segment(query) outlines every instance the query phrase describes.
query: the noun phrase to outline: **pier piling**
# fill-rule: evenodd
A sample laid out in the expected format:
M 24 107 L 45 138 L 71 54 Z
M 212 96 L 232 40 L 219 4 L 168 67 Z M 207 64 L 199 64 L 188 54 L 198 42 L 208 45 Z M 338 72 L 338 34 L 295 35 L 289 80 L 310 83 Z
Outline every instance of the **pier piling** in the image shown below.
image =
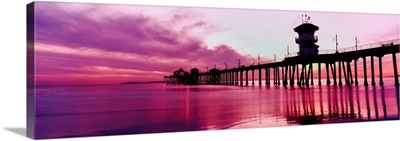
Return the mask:
M 380 56 L 378 57 L 379 63 L 379 76 L 380 80 L 379 78 L 379 83 L 381 86 L 385 83 L 383 81 L 382 70 L 382 57 Z
M 374 67 L 374 59 L 372 55 L 371 57 L 371 85 L 374 86 L 375 86 L 375 82 Z
M 363 60 L 363 70 L 364 74 L 363 72 L 364 76 L 364 86 L 368 86 L 367 77 L 367 73 L 366 62 L 366 58 L 364 55 Z
M 394 71 L 395 85 L 395 86 L 399 86 L 399 81 L 398 76 L 399 78 L 397 69 L 396 54 L 394 53 L 392 53 L 392 59 Z

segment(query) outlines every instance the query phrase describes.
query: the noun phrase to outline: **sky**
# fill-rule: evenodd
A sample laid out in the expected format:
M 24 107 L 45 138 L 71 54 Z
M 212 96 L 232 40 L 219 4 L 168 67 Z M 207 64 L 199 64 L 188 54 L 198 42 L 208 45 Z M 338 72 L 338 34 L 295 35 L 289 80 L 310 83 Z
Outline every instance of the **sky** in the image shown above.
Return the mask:
M 35 63 L 36 85 L 42 86 L 53 85 L 113 84 L 117 84 L 130 81 L 144 82 L 149 81 L 162 81 L 164 75 L 168 75 L 180 68 L 187 70 L 195 67 L 205 71 L 215 66 L 220 69 L 225 68 L 224 62 L 228 63 L 229 68 L 236 66 L 239 57 L 243 65 L 252 64 L 259 54 L 262 61 L 272 60 L 275 54 L 278 60 L 283 59 L 287 53 L 287 46 L 289 46 L 289 53 L 298 52 L 298 45 L 294 42 L 297 35 L 292 29 L 301 24 L 303 11 L 254 10 L 246 9 L 176 7 L 158 6 L 115 5 L 93 4 L 36 2 L 35 13 Z M 400 15 L 379 14 L 335 13 L 307 11 L 307 15 L 311 16 L 311 22 L 320 27 L 317 31 L 319 50 L 330 50 L 335 49 L 335 35 L 337 33 L 339 48 L 355 46 L 355 36 L 359 41 L 358 45 L 396 39 L 400 39 Z M 391 61 L 386 58 L 384 60 L 384 66 L 392 67 Z M 384 74 L 391 75 L 390 71 L 386 70 Z

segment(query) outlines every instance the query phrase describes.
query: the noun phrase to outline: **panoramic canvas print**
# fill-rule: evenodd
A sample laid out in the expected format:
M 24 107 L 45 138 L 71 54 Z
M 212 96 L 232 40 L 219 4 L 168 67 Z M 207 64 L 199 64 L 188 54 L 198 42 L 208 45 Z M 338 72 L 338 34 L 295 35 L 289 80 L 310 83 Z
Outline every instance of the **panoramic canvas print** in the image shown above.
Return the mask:
M 396 14 L 383 14 L 269 10 L 159 6 L 76 3 L 35 2 L 27 4 L 27 136 L 37 139 L 132 134 L 232 129 L 341 123 L 366 121 L 399 120 L 399 70 L 400 16 Z

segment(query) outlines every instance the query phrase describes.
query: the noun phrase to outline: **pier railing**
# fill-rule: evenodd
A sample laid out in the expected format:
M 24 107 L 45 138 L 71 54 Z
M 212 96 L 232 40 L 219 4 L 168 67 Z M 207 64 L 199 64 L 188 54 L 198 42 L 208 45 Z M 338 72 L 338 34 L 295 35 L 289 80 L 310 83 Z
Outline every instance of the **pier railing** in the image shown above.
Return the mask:
M 243 67 L 253 66 L 267 64 L 269 64 L 277 62 L 281 62 L 284 60 L 282 59 L 275 59 L 277 60 L 272 60 L 260 61 L 260 63 L 258 64 L 259 63 L 255 63 L 243 65 Z
M 338 49 L 338 53 L 341 53 L 354 51 L 368 49 L 373 48 L 377 48 L 387 46 L 400 44 L 400 39 L 394 39 L 390 40 L 365 44 L 354 46 L 344 48 L 340 48 Z M 277 62 L 281 62 L 285 59 L 275 59 L 277 60 L 272 60 L 260 61 L 260 63 L 258 64 L 258 62 L 256 63 L 247 64 L 241 65 L 241 67 L 256 66 L 256 65 L 263 64 L 268 64 Z M 336 53 L 336 50 L 334 49 L 331 49 L 327 50 L 321 50 L 320 49 L 319 54 L 332 54 Z M 290 53 L 285 55 L 285 58 L 298 56 L 298 53 L 296 52 L 292 53 Z
M 354 51 L 367 49 L 374 48 L 382 47 L 387 46 L 400 44 L 400 39 L 392 39 L 394 40 L 390 40 L 384 41 L 371 43 L 354 46 L 344 48 L 340 48 L 338 49 L 338 53 L 349 52 Z M 336 53 L 336 50 L 334 49 L 331 49 L 327 50 L 321 50 L 320 49 L 319 54 L 331 54 Z M 298 53 L 296 52 L 288 54 L 285 55 L 286 58 L 291 57 L 298 56 Z

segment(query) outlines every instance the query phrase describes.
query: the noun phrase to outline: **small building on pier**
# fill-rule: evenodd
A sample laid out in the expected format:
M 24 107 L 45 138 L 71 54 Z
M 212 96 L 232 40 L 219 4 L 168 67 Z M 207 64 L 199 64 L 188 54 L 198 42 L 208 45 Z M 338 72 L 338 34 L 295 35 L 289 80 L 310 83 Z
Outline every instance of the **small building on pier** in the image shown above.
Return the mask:
M 220 70 L 219 70 L 215 68 L 214 68 L 210 70 L 209 71 L 210 79 L 208 83 L 213 84 L 220 84 L 221 78 L 221 74 Z
M 175 78 L 176 83 L 181 84 L 187 83 L 188 79 L 187 79 L 189 75 L 189 73 L 185 71 L 181 68 L 176 71 L 174 71 L 173 76 L 173 78 Z
M 294 28 L 294 31 L 298 33 L 299 36 L 295 38 L 295 41 L 298 45 L 299 43 L 299 50 L 298 54 L 299 56 L 310 55 L 317 55 L 319 51 L 318 50 L 319 46 L 315 44 L 318 40 L 318 37 L 314 35 L 317 30 L 319 30 L 319 27 L 315 25 L 310 22 L 310 17 L 306 15 L 302 18 L 304 18 L 302 24 Z
M 199 84 L 199 78 L 200 74 L 199 69 L 195 68 L 193 68 L 189 71 L 191 72 L 186 71 L 181 68 L 173 72 L 173 74 L 169 76 L 164 76 L 164 83 L 182 84 Z
M 190 71 L 189 79 L 188 83 L 191 84 L 198 84 L 199 82 L 199 69 L 195 68 L 192 68 Z

